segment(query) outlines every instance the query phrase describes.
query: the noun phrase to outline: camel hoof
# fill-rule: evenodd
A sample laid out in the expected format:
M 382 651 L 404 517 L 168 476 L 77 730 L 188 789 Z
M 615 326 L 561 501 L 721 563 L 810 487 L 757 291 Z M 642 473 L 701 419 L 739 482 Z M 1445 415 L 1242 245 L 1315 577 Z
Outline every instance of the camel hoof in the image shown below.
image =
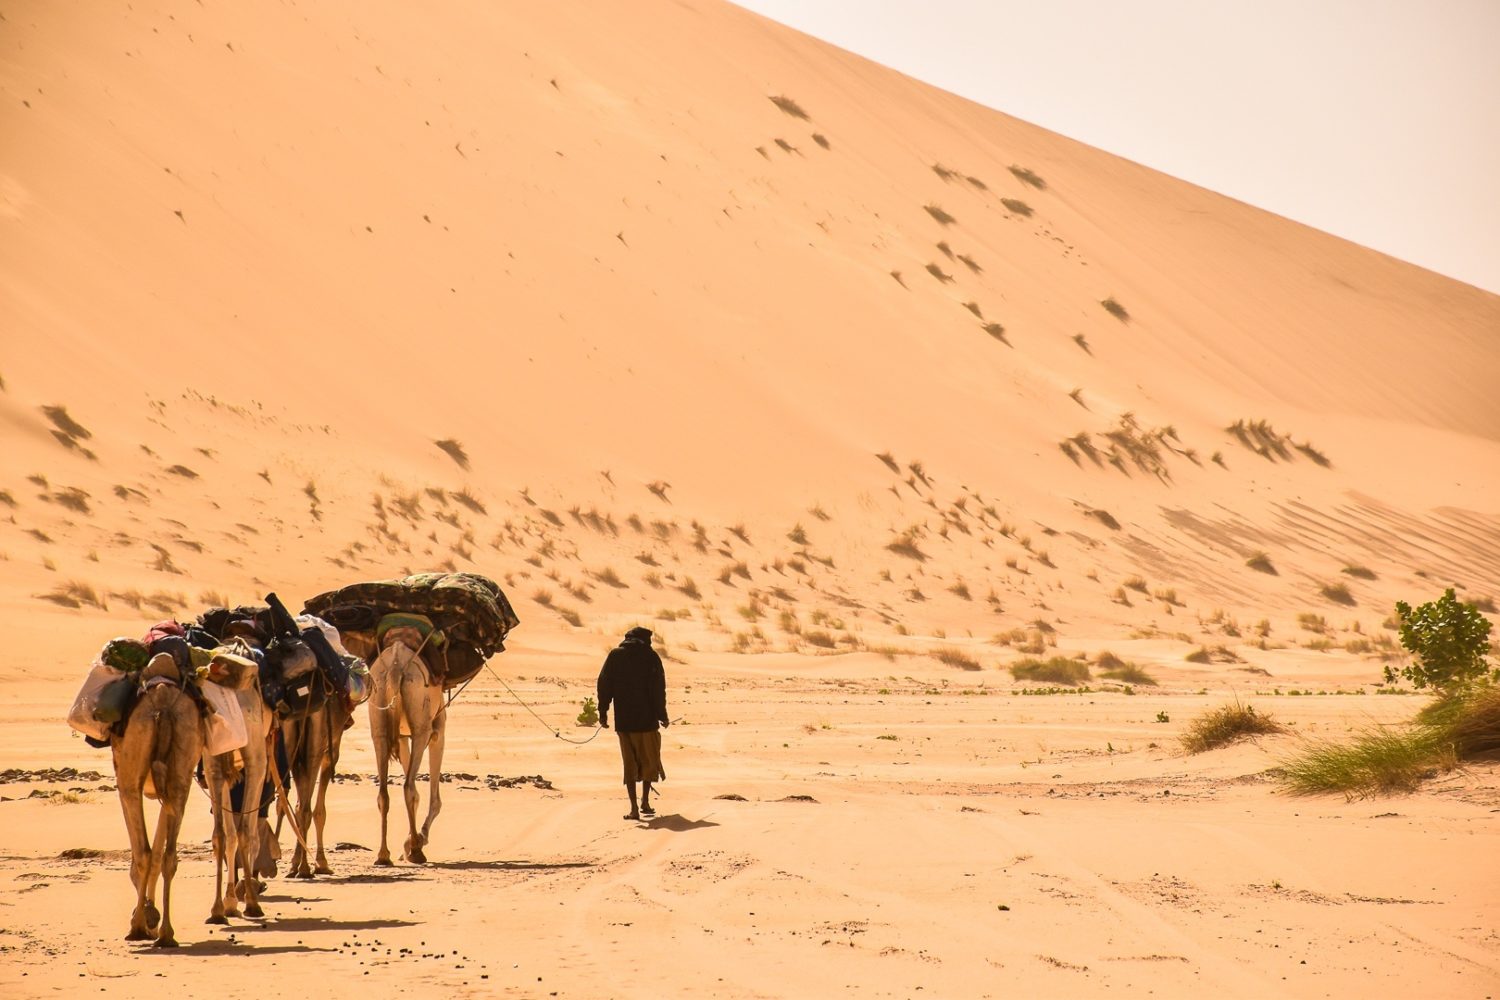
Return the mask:
M 128 941 L 150 940 L 153 936 L 147 930 L 132 928 L 125 938 Z
M 205 923 L 213 925 L 226 925 L 230 923 L 227 917 L 222 915 L 212 915 L 206 919 Z
M 428 860 L 419 846 L 406 851 L 405 859 L 414 864 L 425 864 Z
M 378 857 L 373 863 L 375 867 L 393 867 L 394 865 L 390 857 L 386 856 Z
M 159 948 L 175 948 L 179 947 L 178 942 L 172 937 L 166 937 L 158 939 L 153 946 Z
M 298 871 L 293 877 L 299 880 L 314 880 L 314 875 L 312 870 L 305 868 Z
M 328 865 L 324 864 L 314 869 L 315 874 L 320 875 L 330 875 L 334 874 L 332 869 Z
M 265 915 L 262 909 L 256 902 L 246 906 L 244 913 L 246 917 L 253 918 L 260 918 Z
M 146 906 L 145 916 L 148 929 L 154 930 L 160 925 L 160 914 L 154 904 L 148 902 Z

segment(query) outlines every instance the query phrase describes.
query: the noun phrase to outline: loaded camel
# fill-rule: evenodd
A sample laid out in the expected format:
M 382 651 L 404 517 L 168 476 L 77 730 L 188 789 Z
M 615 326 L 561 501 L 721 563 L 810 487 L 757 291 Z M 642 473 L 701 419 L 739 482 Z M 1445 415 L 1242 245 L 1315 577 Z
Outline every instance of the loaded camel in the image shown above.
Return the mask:
M 204 722 L 199 708 L 181 688 L 179 675 L 170 655 L 160 653 L 142 672 L 148 686 L 126 721 L 121 734 L 110 739 L 117 786 L 131 847 L 131 878 L 138 894 L 126 940 L 155 940 L 155 947 L 177 947 L 170 916 L 171 885 L 177 868 L 177 839 L 198 760 L 204 743 Z M 143 796 L 157 798 L 161 804 L 154 843 L 147 836 Z M 162 905 L 159 913 L 154 903 L 157 877 L 162 878 Z
M 248 741 L 242 748 L 215 755 L 202 755 L 214 817 L 213 842 L 215 857 L 215 900 L 208 923 L 227 924 L 229 917 L 239 916 L 237 895 L 243 894 L 246 917 L 263 917 L 255 871 L 260 852 L 260 803 L 268 765 L 268 741 L 273 720 L 262 699 L 257 663 L 244 655 L 216 654 L 209 669 L 238 704 L 244 718 Z M 243 796 L 239 810 L 234 809 L 230 790 L 243 778 Z M 229 890 L 225 891 L 225 871 L 229 872 Z
M 429 842 L 431 827 L 441 809 L 441 766 L 446 734 L 447 713 L 442 680 L 433 676 L 417 649 L 388 634 L 386 647 L 371 661 L 371 695 L 368 703 L 371 735 L 377 770 L 377 802 L 381 818 L 381 842 L 374 865 L 387 867 L 393 864 L 388 846 L 389 774 L 391 759 L 399 757 L 404 773 L 403 794 L 408 818 L 409 834 L 404 844 L 403 857 L 414 863 L 426 863 L 423 847 Z M 415 821 L 419 800 L 417 783 L 424 752 L 429 755 L 430 808 L 419 832 Z
M 342 738 L 352 716 L 343 691 L 331 690 L 317 710 L 293 714 L 282 720 L 281 731 L 297 796 L 296 812 L 292 819 L 296 829 L 302 832 L 288 872 L 289 877 L 307 879 L 332 873 L 324 849 L 327 792 L 340 756 Z M 296 620 L 301 627 L 319 627 L 329 639 L 336 653 L 344 654 L 343 645 L 336 644 L 337 632 L 314 617 L 304 616 Z M 304 841 L 309 832 L 315 833 L 316 850 L 313 867 L 309 866 L 309 854 Z M 309 830 L 310 821 L 315 825 Z

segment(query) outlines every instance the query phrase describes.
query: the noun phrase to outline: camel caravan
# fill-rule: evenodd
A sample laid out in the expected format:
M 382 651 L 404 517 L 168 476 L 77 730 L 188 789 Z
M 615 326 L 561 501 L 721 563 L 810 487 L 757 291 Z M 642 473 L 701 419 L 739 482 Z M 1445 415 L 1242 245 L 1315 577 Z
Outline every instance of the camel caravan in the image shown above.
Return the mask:
M 479 672 L 519 621 L 501 589 L 487 577 L 465 573 L 431 573 L 358 584 L 314 596 L 294 617 L 273 592 L 263 605 L 208 609 L 193 622 L 160 621 L 138 639 L 123 637 L 107 641 L 92 665 L 67 718 L 92 747 L 110 747 L 131 850 L 131 880 L 137 894 L 127 939 L 177 946 L 171 920 L 171 884 L 177 865 L 177 839 L 195 784 L 203 791 L 212 813 L 216 896 L 207 922 L 223 924 L 240 915 L 260 917 L 261 879 L 276 876 L 282 822 L 290 826 L 296 847 L 286 875 L 303 879 L 332 873 L 323 848 L 327 790 L 337 765 L 342 738 L 360 704 L 367 704 L 377 767 L 381 839 L 375 865 L 393 865 L 387 841 L 390 760 L 401 761 L 408 828 L 401 857 L 419 865 L 441 806 L 440 787 L 448 702 Z M 417 826 L 418 782 L 424 755 L 430 772 L 429 807 L 421 827 Z M 147 831 L 144 799 L 156 799 L 160 805 L 154 838 Z M 161 908 L 156 907 L 157 880 L 161 881 Z

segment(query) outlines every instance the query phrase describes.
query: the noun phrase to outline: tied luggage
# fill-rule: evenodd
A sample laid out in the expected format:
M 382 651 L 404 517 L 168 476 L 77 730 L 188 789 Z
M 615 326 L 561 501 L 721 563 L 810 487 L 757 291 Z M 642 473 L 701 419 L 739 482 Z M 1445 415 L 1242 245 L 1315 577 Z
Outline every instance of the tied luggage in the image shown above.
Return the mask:
M 97 741 L 108 741 L 113 722 L 118 720 L 119 716 L 107 721 L 99 718 L 97 714 L 105 690 L 123 683 L 128 687 L 133 687 L 125 672 L 104 662 L 96 661 L 86 678 L 69 711 L 67 718 L 68 725 L 76 731 Z
M 214 709 L 207 717 L 205 752 L 211 755 L 217 755 L 244 747 L 248 742 L 248 732 L 242 708 L 234 691 L 211 681 L 202 685 L 200 689 L 206 702 Z

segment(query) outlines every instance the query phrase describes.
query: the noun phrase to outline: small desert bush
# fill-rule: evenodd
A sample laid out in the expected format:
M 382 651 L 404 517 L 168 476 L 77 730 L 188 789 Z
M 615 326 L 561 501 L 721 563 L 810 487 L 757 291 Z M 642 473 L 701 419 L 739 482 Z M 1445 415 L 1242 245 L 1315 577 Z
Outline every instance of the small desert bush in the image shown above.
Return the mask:
M 952 275 L 945 272 L 940 266 L 935 263 L 929 263 L 924 267 L 931 275 L 942 283 L 950 283 L 954 280 Z
M 448 455 L 461 469 L 468 470 L 470 466 L 469 459 L 461 443 L 454 439 L 442 439 L 433 441 L 435 446 Z
M 1326 620 L 1323 616 L 1311 613 L 1298 613 L 1297 618 L 1298 624 L 1304 630 L 1316 633 L 1326 632 L 1328 628 Z
M 942 208 L 942 207 L 935 204 L 928 204 L 923 207 L 927 213 L 942 225 L 947 226 L 956 223 L 957 219 Z
M 1129 318 L 1129 314 L 1125 307 L 1112 297 L 1101 300 L 1100 305 L 1110 314 L 1122 322 L 1128 322 Z
M 1344 567 L 1341 572 L 1352 577 L 1367 580 L 1373 580 L 1377 579 L 1377 575 L 1371 570 L 1361 565 L 1350 565 Z
M 1123 586 L 1127 588 L 1136 590 L 1144 594 L 1148 592 L 1146 580 L 1139 576 L 1133 576 L 1123 581 Z
M 83 581 L 70 580 L 57 586 L 50 593 L 38 595 L 39 599 L 48 601 L 64 607 L 75 608 L 89 606 L 107 611 L 107 606 L 93 586 Z
M 800 633 L 802 639 L 811 645 L 822 648 L 831 649 L 836 648 L 837 643 L 835 639 L 829 632 L 821 630 L 808 630 Z
M 570 625 L 576 628 L 580 628 L 583 624 L 582 619 L 578 612 L 572 609 L 560 606 L 556 606 L 554 609 L 560 617 Z
M 1029 217 L 1033 214 L 1033 210 L 1026 202 L 1016 199 L 1006 198 L 1002 198 L 1001 202 L 1008 211 L 1025 217 Z
M 1279 575 L 1267 553 L 1263 551 L 1256 551 L 1246 561 L 1246 566 L 1259 572 L 1266 573 L 1272 575 Z
M 810 120 L 809 116 L 796 100 L 784 95 L 778 95 L 767 98 L 779 109 L 790 116 L 803 120 Z
M 931 653 L 933 657 L 948 666 L 973 671 L 981 670 L 981 664 L 975 657 L 955 647 L 939 647 Z
M 1327 583 L 1321 586 L 1319 591 L 1320 595 L 1329 600 L 1339 604 L 1353 606 L 1356 602 L 1346 584 L 1340 583 Z
M 995 322 L 990 322 L 983 325 L 982 330 L 995 339 L 1006 342 L 1005 329 L 1002 324 Z
M 1117 680 L 1133 685 L 1150 686 L 1157 686 L 1158 681 L 1137 664 L 1121 662 L 1111 654 L 1103 653 L 1097 660 L 1096 664 L 1101 670 L 1100 676 L 1106 679 Z M 1113 662 L 1106 666 L 1106 656 Z
M 831 147 L 829 140 L 823 134 L 814 133 L 812 136 L 813 141 L 819 146 L 828 151 Z
M 1230 744 L 1244 737 L 1282 732 L 1284 728 L 1270 717 L 1256 712 L 1253 706 L 1242 705 L 1237 701 L 1209 712 L 1194 720 L 1180 739 L 1185 750 L 1192 755 Z
M 1028 168 L 1013 164 L 1008 169 L 1020 182 L 1039 190 L 1045 190 L 1047 185 L 1044 179 Z
M 1091 673 L 1087 664 L 1079 660 L 1056 656 L 1044 661 L 1030 658 L 1019 661 L 1009 668 L 1015 680 L 1033 681 L 1075 686 L 1086 682 L 1091 679 Z

